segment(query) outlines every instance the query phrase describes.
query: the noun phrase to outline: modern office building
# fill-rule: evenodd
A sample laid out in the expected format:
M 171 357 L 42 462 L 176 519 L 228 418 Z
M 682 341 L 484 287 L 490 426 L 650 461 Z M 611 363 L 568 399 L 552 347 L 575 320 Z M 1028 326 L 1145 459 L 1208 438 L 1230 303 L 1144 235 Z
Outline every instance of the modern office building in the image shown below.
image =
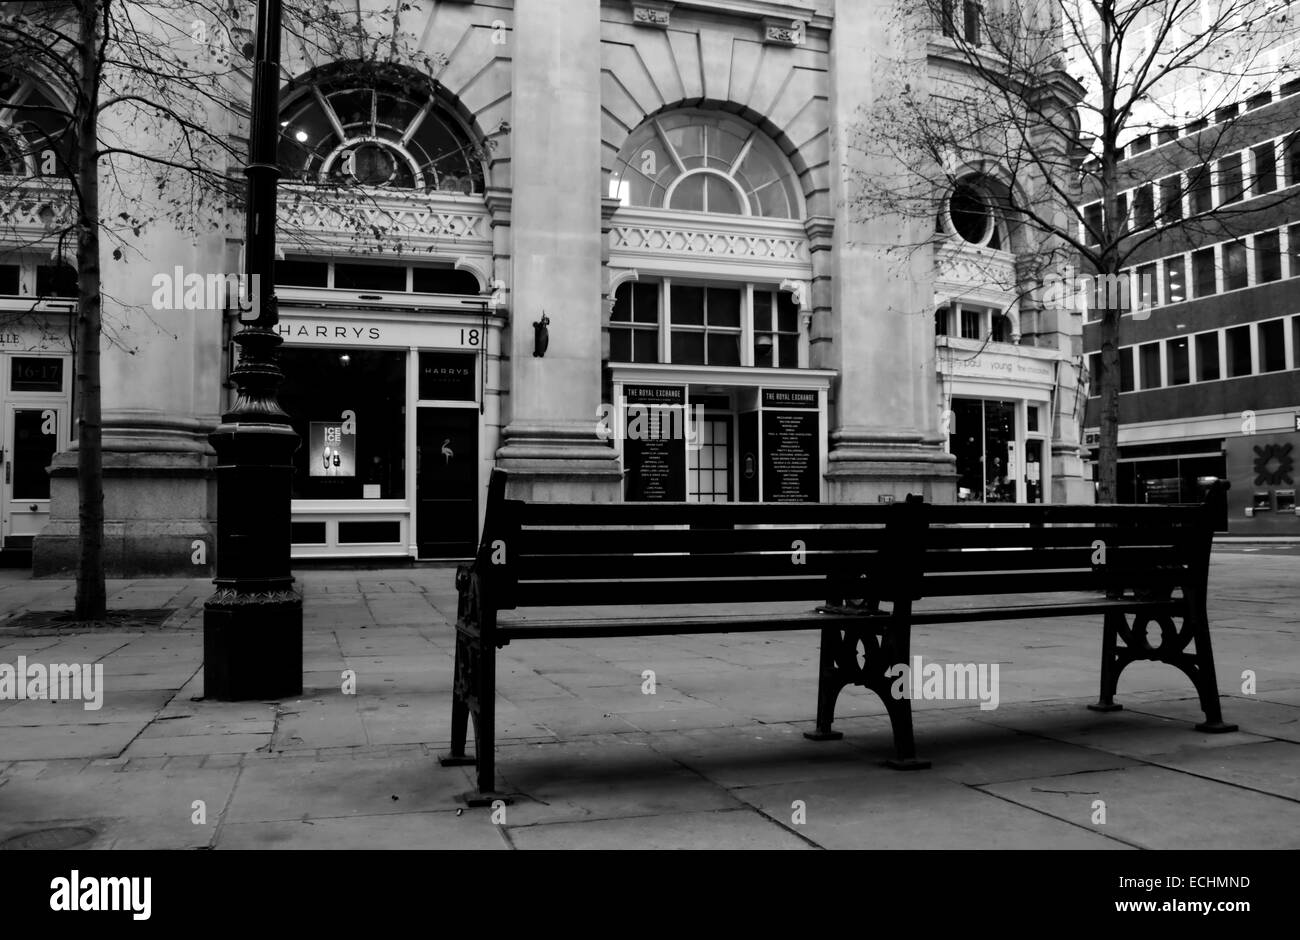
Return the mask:
M 1080 317 L 1038 308 L 1016 260 L 1028 247 L 987 197 L 1000 183 L 998 162 L 982 153 L 934 221 L 872 207 L 863 178 L 898 171 L 859 147 L 860 129 L 900 80 L 935 93 L 962 77 L 963 59 L 942 24 L 895 0 L 492 0 L 424 2 L 401 14 L 399 54 L 368 67 L 364 46 L 322 61 L 319 48 L 287 40 L 283 57 L 279 293 L 284 405 L 301 436 L 293 507 L 294 557 L 449 558 L 472 552 L 490 469 L 509 468 L 516 493 L 536 499 L 879 502 L 918 492 L 930 500 L 1064 501 L 1088 498 L 1074 398 L 1083 365 Z M 106 481 L 112 570 L 194 573 L 196 542 L 211 545 L 216 508 L 208 433 L 229 401 L 236 309 L 174 310 L 157 331 L 126 307 L 148 306 L 156 272 L 238 272 L 241 216 L 183 238 L 156 226 L 133 264 L 104 264 L 105 291 L 123 306 L 129 348 L 104 346 Z M 18 543 L 34 534 L 37 573 L 65 572 L 76 560 L 75 460 L 63 422 L 53 446 L 23 457 L 30 476 L 54 454 L 50 490 L 5 491 L 0 514 L 35 507 L 4 535 Z M 4 387 L 2 428 L 26 427 L 32 407 L 68 408 L 68 352 L 25 334 L 3 355 L 44 360 L 31 384 Z M 41 267 L 33 262 L 19 273 L 30 294 Z M 30 167 L 24 186 L 46 184 Z
M 1128 182 L 1120 201 L 1128 217 L 1126 238 L 1149 238 L 1131 257 L 1132 309 L 1120 318 L 1121 361 L 1119 499 L 1124 502 L 1195 501 L 1210 478 L 1229 479 L 1229 533 L 1235 535 L 1300 535 L 1296 459 L 1300 454 L 1300 133 L 1300 78 L 1282 68 L 1273 81 L 1253 88 L 1247 100 L 1223 102 L 1208 115 L 1184 125 L 1166 127 L 1128 142 L 1119 175 Z M 1093 376 L 1100 374 L 1099 328 L 1090 313 L 1084 331 Z M 1085 426 L 1086 441 L 1096 446 L 1099 398 L 1090 398 Z M 1296 48 L 1274 49 L 1273 61 L 1283 62 Z M 1101 204 L 1093 202 L 1084 209 L 1095 222 Z

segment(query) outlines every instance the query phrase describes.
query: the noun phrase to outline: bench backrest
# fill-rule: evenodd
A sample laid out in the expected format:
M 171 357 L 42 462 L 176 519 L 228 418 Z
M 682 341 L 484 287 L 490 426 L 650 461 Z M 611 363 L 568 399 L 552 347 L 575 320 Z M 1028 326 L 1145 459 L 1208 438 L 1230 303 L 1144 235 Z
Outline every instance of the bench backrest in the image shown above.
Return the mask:
M 765 602 L 870 598 L 895 602 L 937 596 L 1179 588 L 1204 582 L 1213 530 L 1213 507 L 1201 505 L 931 505 L 915 497 L 891 504 L 832 504 L 534 503 L 504 498 L 508 472 L 494 469 L 477 568 L 489 588 L 490 604 L 499 611 L 522 607 Z

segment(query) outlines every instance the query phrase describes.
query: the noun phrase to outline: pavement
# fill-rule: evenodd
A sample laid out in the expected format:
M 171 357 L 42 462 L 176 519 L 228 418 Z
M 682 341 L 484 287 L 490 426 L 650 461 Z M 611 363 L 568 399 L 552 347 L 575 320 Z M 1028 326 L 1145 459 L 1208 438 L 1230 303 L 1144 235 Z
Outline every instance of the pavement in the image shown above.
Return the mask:
M 297 573 L 305 598 L 304 695 L 275 702 L 221 703 L 202 699 L 202 604 L 213 588 L 204 580 L 110 581 L 111 609 L 174 609 L 162 625 L 86 633 L 6 628 L 13 614 L 71 608 L 74 585 L 0 570 L 0 664 L 102 664 L 103 706 L 89 711 L 84 701 L 0 700 L 0 847 L 215 849 L 898 848 L 1300 848 L 1300 562 L 1267 549 L 1215 552 L 1211 574 L 1211 619 L 1224 714 L 1240 731 L 1214 736 L 1193 730 L 1200 714 L 1191 684 L 1173 667 L 1139 662 L 1120 679 L 1121 712 L 1098 714 L 1083 707 L 1096 699 L 1101 626 L 1093 619 L 995 622 L 916 629 L 911 650 L 927 661 L 999 665 L 998 707 L 982 710 L 977 701 L 915 701 L 918 752 L 934 762 L 931 770 L 903 774 L 882 765 L 893 749 L 883 706 L 871 692 L 850 688 L 839 699 L 838 742 L 808 742 L 815 707 L 817 636 L 795 633 L 526 642 L 508 645 L 498 656 L 498 777 L 519 799 L 508 807 L 465 809 L 454 798 L 472 787 L 469 769 L 438 766 L 449 739 L 455 597 L 451 568 L 417 568 L 388 571 L 307 570 Z

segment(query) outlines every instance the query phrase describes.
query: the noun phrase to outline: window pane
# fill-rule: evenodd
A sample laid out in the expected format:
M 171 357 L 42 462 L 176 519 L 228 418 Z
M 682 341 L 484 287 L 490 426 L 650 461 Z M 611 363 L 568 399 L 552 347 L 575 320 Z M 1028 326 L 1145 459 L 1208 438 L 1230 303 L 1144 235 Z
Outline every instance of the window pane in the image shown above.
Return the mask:
M 1162 220 L 1167 223 L 1181 219 L 1183 214 L 1182 209 L 1182 181 L 1180 176 L 1170 176 L 1160 182 Z
M 65 264 L 58 265 L 41 265 L 37 267 L 37 296 L 44 297 L 77 298 L 79 293 L 77 271 L 72 267 Z
M 627 329 L 610 329 L 610 360 L 614 362 L 631 362 L 631 337 L 632 331 Z
M 709 288 L 707 293 L 708 317 L 707 321 L 709 326 L 740 327 L 741 323 L 741 298 L 739 290 L 731 289 Z
M 1139 353 L 1141 376 L 1142 390 L 1160 388 L 1162 384 L 1161 377 L 1160 348 L 1159 343 L 1148 343 L 1139 347 Z
M 939 308 L 935 314 L 935 328 L 936 336 L 945 336 L 949 334 L 949 312 L 948 308 Z
M 649 324 L 658 324 L 659 320 L 658 300 L 659 296 L 659 285 L 655 283 L 633 283 L 632 288 L 632 294 L 634 303 L 633 312 L 633 318 L 634 322 Z
M 1159 297 L 1156 266 L 1154 263 L 1139 267 L 1136 272 L 1136 290 L 1137 298 L 1140 309 L 1149 309 L 1159 304 Z
M 716 177 L 706 177 L 706 204 L 707 212 L 738 215 L 744 214 L 739 195 L 733 186 L 728 182 Z
M 1167 341 L 1167 373 L 1168 381 L 1171 386 L 1186 384 L 1190 381 L 1189 358 L 1189 342 L 1187 338 L 1180 338 Z
M 642 329 L 632 330 L 633 352 L 632 361 L 638 363 L 657 363 L 659 359 L 658 345 L 659 335 L 658 330 Z
M 447 267 L 412 266 L 412 291 L 420 293 L 450 294 L 468 296 L 479 295 L 481 291 L 477 280 L 470 272 Z
M 779 365 L 783 368 L 799 368 L 798 350 L 799 344 L 797 336 L 783 335 L 779 337 L 780 360 Z
M 1153 187 L 1149 183 L 1134 191 L 1134 229 L 1141 230 L 1154 225 L 1154 208 Z
M 759 332 L 772 331 L 772 292 L 755 290 L 753 294 L 754 316 L 754 331 Z
M 980 323 L 982 316 L 981 311 L 962 309 L 960 317 L 961 323 L 961 334 L 962 338 L 977 339 L 981 338 L 981 332 Z
M 1242 155 L 1238 153 L 1225 157 L 1219 161 L 1219 174 L 1220 198 L 1221 204 L 1230 204 L 1241 200 L 1244 194 L 1242 160 Z
M 611 322 L 631 322 L 633 306 L 632 283 L 626 282 L 617 287 L 613 308 L 611 314 Z
M 707 364 L 714 366 L 735 366 L 740 364 L 740 335 L 733 333 L 709 333 L 708 338 L 708 355 Z
M 1248 285 L 1247 260 L 1246 245 L 1242 241 L 1228 243 L 1223 246 L 1224 254 L 1224 284 L 1225 290 L 1232 290 L 1244 288 Z
M 1184 258 L 1180 256 L 1165 260 L 1165 288 L 1164 295 L 1167 303 L 1172 304 L 1183 302 L 1187 299 L 1185 270 L 1186 266 Z
M 1196 336 L 1197 381 L 1213 381 L 1220 379 L 1219 350 L 1219 335 L 1215 333 L 1207 333 Z
M 323 262 L 314 262 L 290 259 L 275 264 L 275 280 L 278 285 L 323 288 L 328 287 L 328 264 Z
M 791 294 L 781 290 L 778 294 L 778 324 L 777 329 L 783 332 L 792 333 L 798 331 L 798 309 Z
M 1250 334 L 1251 330 L 1249 325 L 1244 325 L 1226 330 L 1226 336 L 1229 377 L 1234 377 L 1250 375 L 1252 371 L 1251 340 Z
M 335 288 L 353 290 L 401 292 L 406 292 L 407 274 L 405 266 L 337 263 L 335 267 Z
M 1213 208 L 1213 197 L 1211 189 L 1212 180 L 1209 165 L 1204 165 L 1189 172 L 1189 180 L 1188 185 L 1190 206 L 1192 215 L 1209 211 Z
M 1099 397 L 1102 383 L 1102 359 L 1100 353 L 1091 353 L 1088 358 L 1089 397 Z
M 777 364 L 775 360 L 779 353 L 776 343 L 776 336 L 771 333 L 756 333 L 754 339 L 754 366 L 759 367 L 771 367 Z
M 303 443 L 294 454 L 293 497 L 300 499 L 362 499 L 365 485 L 379 485 L 382 499 L 405 498 L 406 386 L 406 354 L 402 352 L 376 352 L 357 350 L 286 348 L 280 352 L 285 381 L 279 397 Z M 340 417 L 346 410 L 356 414 L 355 434 L 342 434 Z
M 1288 230 L 1289 242 L 1289 264 L 1288 277 L 1300 277 L 1300 224 L 1295 224 L 1290 226 Z
M 1279 232 L 1274 231 L 1256 235 L 1254 239 L 1254 246 L 1256 265 L 1257 279 L 1260 284 L 1278 280 L 1282 277 Z
M 674 363 L 701 365 L 705 363 L 704 354 L 704 334 L 700 332 L 694 332 L 673 330 L 671 344 L 672 350 L 672 359 Z
M 1103 217 L 1101 203 L 1095 203 L 1085 208 L 1085 240 L 1088 245 L 1100 244 Z
M 1192 258 L 1193 264 L 1193 279 L 1196 299 L 1214 294 L 1216 289 L 1214 248 L 1207 248 L 1193 252 Z
M 1292 134 L 1285 143 L 1285 159 L 1287 171 L 1287 186 L 1300 185 L 1300 132 Z
M 1119 350 L 1120 358 L 1121 373 L 1120 392 L 1130 392 L 1134 390 L 1134 381 L 1132 347 L 1126 347 Z
M 1258 323 L 1260 349 L 1260 364 L 1262 372 L 1273 372 L 1285 369 L 1284 320 L 1279 319 Z
M 679 324 L 704 325 L 704 301 L 705 291 L 703 287 L 673 285 L 672 290 L 671 318 L 674 325 Z
M 675 190 L 672 197 L 670 208 L 682 211 L 705 211 L 704 196 L 705 177 L 697 175 L 684 179 Z
M 1277 187 L 1276 158 L 1273 142 L 1269 142 L 1255 147 L 1252 151 L 1254 162 L 1253 194 L 1260 195 L 1274 191 Z

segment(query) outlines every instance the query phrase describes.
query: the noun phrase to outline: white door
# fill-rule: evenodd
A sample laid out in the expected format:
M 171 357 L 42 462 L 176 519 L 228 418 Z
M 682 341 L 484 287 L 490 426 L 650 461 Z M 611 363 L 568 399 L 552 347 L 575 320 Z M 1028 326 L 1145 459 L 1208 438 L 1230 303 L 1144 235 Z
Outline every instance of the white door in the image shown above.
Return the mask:
M 30 548 L 32 539 L 44 526 L 49 516 L 50 498 L 50 480 L 47 470 L 60 446 L 66 419 L 65 409 L 62 405 L 8 404 L 0 413 L 0 536 L 5 548 Z

